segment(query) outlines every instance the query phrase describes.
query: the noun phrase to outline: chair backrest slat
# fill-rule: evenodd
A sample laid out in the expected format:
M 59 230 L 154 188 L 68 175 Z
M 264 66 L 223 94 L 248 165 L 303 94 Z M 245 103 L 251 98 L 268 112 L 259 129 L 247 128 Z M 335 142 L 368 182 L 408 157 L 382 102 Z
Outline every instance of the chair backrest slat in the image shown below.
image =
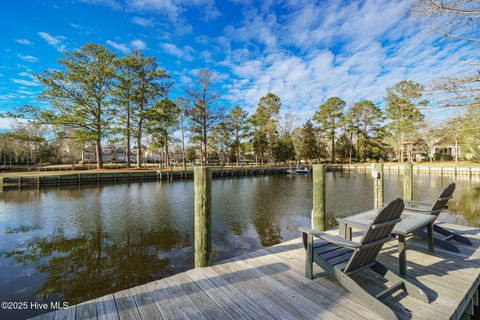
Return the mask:
M 438 216 L 441 212 L 447 208 L 447 204 L 449 200 L 453 197 L 453 192 L 455 191 L 455 187 L 456 187 L 455 183 L 450 183 L 439 195 L 437 199 L 433 205 L 431 209 L 431 214 Z
M 345 267 L 344 272 L 352 272 L 374 262 L 384 243 L 385 242 L 391 239 L 391 233 L 396 223 L 400 221 L 401 214 L 404 208 L 404 204 L 403 200 L 397 198 L 389 203 L 388 205 L 380 210 L 371 224 L 365 233 L 360 243 L 364 245 L 354 253 Z

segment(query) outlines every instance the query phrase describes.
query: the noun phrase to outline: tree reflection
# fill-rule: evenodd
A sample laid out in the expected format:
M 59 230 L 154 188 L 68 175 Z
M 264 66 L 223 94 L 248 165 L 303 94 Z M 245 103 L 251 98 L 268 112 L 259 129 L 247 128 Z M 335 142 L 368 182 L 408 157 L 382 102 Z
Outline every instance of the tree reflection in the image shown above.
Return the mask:
M 473 187 L 465 192 L 460 193 L 458 201 L 450 201 L 449 206 L 452 211 L 462 213 L 468 225 L 478 227 L 480 226 L 480 220 L 479 222 L 480 214 L 480 187 Z
M 176 230 L 169 228 L 164 228 L 160 231 L 145 232 L 141 230 L 135 230 L 124 235 L 123 239 L 115 241 L 99 227 L 96 231 L 69 238 L 62 233 L 46 238 L 33 238 L 27 245 L 26 249 L 22 251 L 14 250 L 2 253 L 5 257 L 14 259 L 17 263 L 25 265 L 36 265 L 38 272 L 46 273 L 47 277 L 40 288 L 35 294 L 37 298 L 42 299 L 58 297 L 73 304 L 136 285 L 141 284 L 173 274 L 172 266 L 168 255 L 159 256 L 177 246 L 187 246 L 189 241 Z
M 261 243 L 265 247 L 271 246 L 280 243 L 282 239 L 281 235 L 280 216 L 280 211 L 276 208 L 282 208 L 282 202 L 286 197 L 278 193 L 281 188 L 272 188 L 267 179 L 259 179 L 255 190 L 252 194 L 253 209 L 255 210 L 255 214 L 252 217 L 253 221 L 252 221 Z

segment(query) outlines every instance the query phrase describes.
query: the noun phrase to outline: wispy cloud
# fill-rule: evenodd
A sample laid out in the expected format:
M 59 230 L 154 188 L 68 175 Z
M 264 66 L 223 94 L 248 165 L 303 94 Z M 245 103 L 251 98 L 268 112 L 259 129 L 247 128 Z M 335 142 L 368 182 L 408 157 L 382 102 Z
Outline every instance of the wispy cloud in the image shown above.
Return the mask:
M 33 42 L 27 39 L 17 39 L 16 42 L 20 44 L 27 45 L 33 45 Z
M 144 27 L 150 27 L 154 25 L 154 23 L 153 19 L 140 17 L 138 16 L 136 16 L 131 19 L 132 24 L 133 23 Z
M 38 32 L 38 35 L 50 45 L 56 49 L 60 52 L 62 52 L 65 50 L 66 46 L 61 42 L 66 38 L 63 36 L 53 36 L 46 32 Z
M 161 48 L 168 54 L 176 57 L 182 59 L 189 61 L 192 61 L 193 59 L 192 53 L 196 51 L 191 47 L 187 45 L 182 48 L 182 49 L 176 46 L 175 44 L 171 43 L 163 43 L 162 45 L 161 43 Z
M 145 42 L 139 39 L 135 39 L 130 42 L 130 44 L 120 43 L 115 41 L 109 40 L 107 40 L 106 43 L 117 50 L 125 54 L 129 53 L 133 50 L 142 50 L 146 48 L 147 47 Z
M 227 92 L 224 97 L 231 101 L 240 103 L 253 109 L 259 98 L 269 92 L 277 93 L 281 98 L 286 110 L 302 110 L 302 120 L 312 115 L 314 110 L 329 96 L 343 97 L 349 103 L 362 99 L 369 99 L 382 104 L 386 88 L 404 79 L 410 79 L 427 84 L 432 80 L 442 75 L 455 75 L 468 73 L 468 66 L 462 62 L 477 58 L 475 46 L 463 44 L 427 33 L 427 28 L 409 15 L 407 2 L 393 0 L 368 0 L 364 1 L 317 3 L 313 1 L 287 2 L 280 4 L 283 10 L 247 6 L 243 11 L 243 20 L 226 27 L 223 35 L 208 43 L 213 52 L 215 44 L 222 48 L 219 52 L 225 52 L 225 60 L 219 64 L 228 67 L 233 77 L 223 86 Z
M 109 7 L 115 10 L 119 10 L 123 8 L 122 7 L 118 1 L 114 0 L 79 0 L 77 1 L 93 5 Z
M 37 82 L 39 81 L 34 80 L 16 79 L 12 79 L 12 83 L 13 81 L 14 83 L 30 87 L 34 87 L 39 86 L 41 85 Z
M 139 39 L 135 39 L 131 41 L 130 45 L 133 49 L 138 50 L 142 50 L 146 48 L 146 43 L 143 41 Z
M 112 47 L 125 54 L 129 53 L 130 52 L 130 48 L 125 44 L 119 43 L 111 40 L 107 40 L 106 43 Z
M 24 61 L 29 62 L 34 62 L 38 61 L 38 58 L 34 56 L 30 55 L 27 55 L 17 54 L 18 57 Z
M 171 21 L 177 21 L 182 13 L 192 7 L 201 14 L 202 19 L 209 21 L 221 15 L 220 11 L 216 8 L 214 0 L 138 0 L 128 0 L 127 3 L 129 8 L 141 12 L 153 12 L 167 16 Z

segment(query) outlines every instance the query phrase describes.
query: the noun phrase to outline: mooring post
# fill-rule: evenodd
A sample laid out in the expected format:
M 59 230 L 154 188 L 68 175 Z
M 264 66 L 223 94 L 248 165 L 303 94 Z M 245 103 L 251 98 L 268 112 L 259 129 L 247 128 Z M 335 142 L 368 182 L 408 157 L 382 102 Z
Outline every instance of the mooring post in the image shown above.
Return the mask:
M 384 166 L 381 162 L 372 166 L 373 171 L 372 175 L 374 179 L 374 208 L 379 208 L 383 207 L 384 199 Z
M 194 232 L 195 268 L 207 267 L 210 263 L 211 241 L 211 202 L 212 180 L 212 171 L 210 167 L 194 167 Z
M 312 222 L 312 228 L 315 230 L 325 231 L 326 227 L 326 203 L 325 180 L 325 165 L 319 164 L 313 166 L 313 199 Z
M 404 192 L 404 200 L 408 201 L 412 201 L 413 199 L 413 191 L 414 193 L 413 184 L 413 165 L 412 163 L 408 163 L 404 165 L 403 188 Z

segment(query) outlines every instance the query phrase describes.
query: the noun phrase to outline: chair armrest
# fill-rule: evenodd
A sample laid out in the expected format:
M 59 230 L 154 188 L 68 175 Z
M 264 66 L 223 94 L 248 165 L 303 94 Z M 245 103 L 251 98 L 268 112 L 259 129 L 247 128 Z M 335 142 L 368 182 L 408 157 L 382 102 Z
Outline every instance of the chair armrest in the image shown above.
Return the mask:
M 357 249 L 363 246 L 359 243 L 348 240 L 338 236 L 328 234 L 324 232 L 317 231 L 310 228 L 304 227 L 300 227 L 299 230 L 304 233 L 327 241 L 341 246 L 346 247 L 353 249 Z

